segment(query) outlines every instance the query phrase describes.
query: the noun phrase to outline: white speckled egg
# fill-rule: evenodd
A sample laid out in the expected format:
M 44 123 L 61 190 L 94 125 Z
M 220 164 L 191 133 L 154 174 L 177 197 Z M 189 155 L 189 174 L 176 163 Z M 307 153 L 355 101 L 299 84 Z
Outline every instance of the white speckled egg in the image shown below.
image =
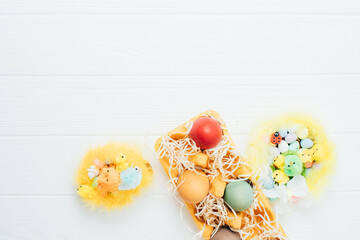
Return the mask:
M 285 138 L 288 133 L 287 129 L 286 128 L 282 128 L 278 131 L 283 139 L 284 138 Z
M 308 128 L 307 128 L 304 126 L 300 126 L 296 132 L 296 133 L 298 137 L 298 138 L 303 139 L 307 138 L 308 134 Z
M 270 147 L 270 154 L 272 157 L 273 158 L 274 158 L 279 155 L 280 155 L 280 152 L 278 148 L 276 147 Z
M 285 141 L 290 144 L 291 143 L 295 142 L 297 139 L 297 135 L 294 133 L 290 133 L 286 135 L 288 136 L 285 137 Z
M 291 143 L 289 146 L 288 150 L 291 151 L 296 152 L 300 149 L 300 145 L 299 142 L 295 141 L 296 142 Z
M 311 139 L 307 138 L 306 138 L 302 140 L 301 140 L 300 144 L 302 148 L 306 148 L 308 149 L 312 147 L 313 145 L 313 141 Z
M 294 133 L 298 130 L 299 126 L 298 124 L 295 124 L 291 125 L 288 129 L 289 133 Z
M 289 147 L 287 142 L 283 140 L 282 140 L 278 146 L 279 151 L 282 153 L 286 152 L 288 151 L 288 147 Z

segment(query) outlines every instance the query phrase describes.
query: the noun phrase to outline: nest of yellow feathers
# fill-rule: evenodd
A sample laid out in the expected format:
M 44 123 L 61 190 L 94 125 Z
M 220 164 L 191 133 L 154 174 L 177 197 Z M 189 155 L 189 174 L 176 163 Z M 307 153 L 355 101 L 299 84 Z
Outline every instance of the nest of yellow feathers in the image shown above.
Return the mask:
M 334 147 L 332 143 L 327 137 L 322 125 L 309 116 L 301 114 L 289 114 L 259 125 L 252 134 L 250 143 L 247 154 L 254 168 L 261 169 L 260 180 L 264 193 L 269 199 L 279 214 L 287 214 L 291 212 L 293 206 L 303 206 L 308 207 L 312 205 L 315 196 L 319 196 L 327 182 L 335 167 L 335 160 Z
M 100 147 L 89 150 L 83 159 L 77 173 L 76 182 L 78 186 L 77 191 L 78 195 L 87 203 L 94 206 L 102 206 L 108 209 L 123 206 L 132 202 L 134 196 L 139 195 L 142 189 L 151 183 L 153 175 L 153 171 L 149 162 L 145 160 L 138 146 L 121 143 L 112 142 Z

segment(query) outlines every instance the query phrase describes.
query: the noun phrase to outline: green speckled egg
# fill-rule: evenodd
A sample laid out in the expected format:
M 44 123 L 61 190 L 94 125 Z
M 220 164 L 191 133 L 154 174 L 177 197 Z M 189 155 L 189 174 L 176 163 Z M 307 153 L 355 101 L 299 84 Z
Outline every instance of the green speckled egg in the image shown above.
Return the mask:
M 225 191 L 224 198 L 225 202 L 230 206 L 236 211 L 243 211 L 249 208 L 251 205 L 254 199 L 254 193 L 252 188 L 248 182 L 244 181 L 235 181 L 227 184 Z

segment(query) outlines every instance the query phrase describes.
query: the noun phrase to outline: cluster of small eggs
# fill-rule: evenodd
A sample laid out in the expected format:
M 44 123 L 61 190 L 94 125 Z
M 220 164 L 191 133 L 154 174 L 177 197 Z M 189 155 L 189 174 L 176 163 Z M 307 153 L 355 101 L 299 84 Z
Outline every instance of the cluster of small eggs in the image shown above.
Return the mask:
M 290 129 L 282 128 L 271 134 L 270 138 L 272 162 L 273 176 L 274 181 L 278 184 L 286 184 L 292 177 L 304 174 L 304 170 L 312 167 L 315 161 L 320 158 L 320 146 L 317 144 L 314 145 L 314 141 L 308 137 L 309 132 L 307 127 L 303 126 L 300 126 L 295 129 Z

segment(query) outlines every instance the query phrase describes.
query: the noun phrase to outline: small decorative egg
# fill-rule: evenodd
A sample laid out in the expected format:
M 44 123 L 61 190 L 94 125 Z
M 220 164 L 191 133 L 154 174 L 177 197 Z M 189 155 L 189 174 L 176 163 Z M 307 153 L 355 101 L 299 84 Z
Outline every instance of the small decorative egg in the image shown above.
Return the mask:
M 297 129 L 296 133 L 298 137 L 298 138 L 303 139 L 307 138 L 308 134 L 308 128 L 306 128 L 306 127 L 302 125 L 302 126 Z
M 271 177 L 267 177 L 265 178 L 261 181 L 262 185 L 265 189 L 270 189 L 274 187 L 274 182 L 272 178 Z
M 290 144 L 291 143 L 295 142 L 297 139 L 297 135 L 294 133 L 290 133 L 286 135 L 288 136 L 285 137 L 285 141 Z
M 278 146 L 279 151 L 282 153 L 287 152 L 289 147 L 287 142 L 283 140 L 282 140 Z
M 254 199 L 254 193 L 252 188 L 249 183 L 245 181 L 239 180 L 241 181 L 235 181 L 228 183 L 225 189 L 224 199 L 227 204 L 236 211 L 243 211 L 249 208 L 251 205 Z
M 288 133 L 287 129 L 286 128 L 282 128 L 278 131 L 283 139 L 284 138 L 285 138 Z
M 276 132 L 272 134 L 270 138 L 270 141 L 271 143 L 276 145 L 280 143 L 282 139 L 282 138 L 279 132 Z
M 201 202 L 207 195 L 209 192 L 210 184 L 208 179 L 204 173 L 200 171 L 199 172 L 195 172 L 190 170 L 187 170 L 179 177 L 178 182 L 178 192 L 183 199 L 187 202 L 193 204 Z
M 288 129 L 289 133 L 294 133 L 298 130 L 299 126 L 298 124 L 295 124 L 291 125 Z
M 312 147 L 313 145 L 313 141 L 311 139 L 307 138 L 306 138 L 302 140 L 301 140 L 300 144 L 302 148 L 306 148 L 308 149 Z
M 240 234 L 232 231 L 227 227 L 221 227 L 215 234 L 211 239 L 212 240 L 241 240 Z
M 298 141 L 294 141 L 296 142 L 291 143 L 289 146 L 288 150 L 291 151 L 296 152 L 300 149 L 300 145 Z
M 276 147 L 270 147 L 270 154 L 272 158 L 272 159 L 278 156 L 279 154 L 280 156 L 280 150 Z

